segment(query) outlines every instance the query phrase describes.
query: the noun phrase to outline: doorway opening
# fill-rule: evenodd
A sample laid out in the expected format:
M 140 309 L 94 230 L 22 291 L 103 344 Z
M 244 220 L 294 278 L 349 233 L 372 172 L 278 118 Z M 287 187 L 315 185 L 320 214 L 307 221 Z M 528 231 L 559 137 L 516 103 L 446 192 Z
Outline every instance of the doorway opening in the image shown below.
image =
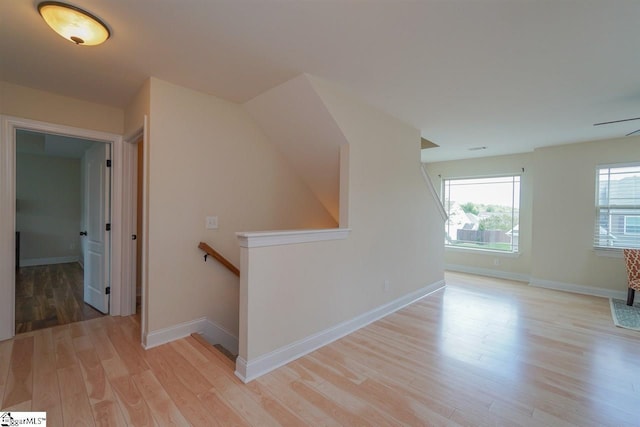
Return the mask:
M 131 282 L 129 273 L 131 261 L 130 248 L 133 242 L 128 238 L 132 232 L 128 213 L 132 202 L 124 184 L 130 181 L 130 148 L 136 148 L 132 143 L 126 143 L 121 135 L 100 131 L 4 115 L 0 115 L 0 341 L 15 336 L 15 246 L 16 202 L 15 189 L 16 185 L 15 148 L 16 133 L 20 130 L 31 131 L 90 140 L 105 143 L 111 148 L 112 161 L 111 174 L 111 221 L 110 242 L 111 252 L 108 275 L 110 282 L 109 306 L 108 311 L 111 316 L 127 316 L 135 313 L 135 283 Z M 141 326 L 142 337 L 145 338 L 145 297 L 147 284 L 146 257 L 148 250 L 148 238 L 143 243 L 142 263 L 143 295 Z M 145 195 L 143 227 L 146 231 L 146 224 L 148 199 Z M 142 126 L 136 135 L 141 137 L 146 135 Z M 148 162 L 148 148 L 145 148 L 145 170 Z M 144 189 L 148 186 L 148 178 L 145 174 Z M 133 136 L 125 141 L 133 141 Z
M 15 303 L 15 334 L 98 317 L 109 313 L 111 245 L 110 227 L 111 217 L 111 144 L 105 142 L 16 128 L 15 141 L 15 238 L 16 246 Z
M 147 231 L 148 205 L 147 194 L 145 190 L 147 186 L 148 156 L 148 143 L 145 136 L 146 122 L 146 117 L 144 125 L 134 133 L 125 139 L 122 148 L 122 170 L 123 176 L 122 197 L 123 201 L 122 222 L 123 237 L 122 246 L 122 283 L 127 285 L 123 287 L 123 302 L 121 309 L 129 314 L 135 314 L 141 328 L 141 339 L 144 343 L 146 335 L 146 256 L 148 249 Z

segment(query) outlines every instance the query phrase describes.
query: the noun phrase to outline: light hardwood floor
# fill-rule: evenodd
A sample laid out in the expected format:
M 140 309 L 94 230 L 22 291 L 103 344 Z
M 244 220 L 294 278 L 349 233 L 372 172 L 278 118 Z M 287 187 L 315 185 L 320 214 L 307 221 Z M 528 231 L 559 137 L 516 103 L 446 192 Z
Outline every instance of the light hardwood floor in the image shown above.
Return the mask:
M 24 334 L 0 343 L 0 396 L 3 410 L 47 410 L 48 425 L 182 425 L 209 426 L 251 425 L 320 426 L 393 425 L 512 426 L 640 426 L 640 333 L 614 327 L 606 299 L 532 288 L 522 284 L 458 274 L 447 274 L 448 287 L 245 386 L 234 375 L 230 361 L 214 353 L 191 336 L 144 352 L 139 343 L 139 324 L 135 317 L 116 318 L 106 317 Z

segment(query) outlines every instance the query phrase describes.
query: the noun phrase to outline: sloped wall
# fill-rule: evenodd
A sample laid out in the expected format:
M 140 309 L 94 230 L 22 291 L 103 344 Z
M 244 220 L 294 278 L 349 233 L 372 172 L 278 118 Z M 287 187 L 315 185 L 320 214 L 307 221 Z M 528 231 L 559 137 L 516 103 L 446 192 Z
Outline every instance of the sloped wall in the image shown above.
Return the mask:
M 148 193 L 149 207 L 148 242 L 148 333 L 203 317 L 207 317 L 232 333 L 238 333 L 238 279 L 214 261 L 203 262 L 202 252 L 196 247 L 200 241 L 206 241 L 238 267 L 240 251 L 235 236 L 236 231 L 299 228 L 321 228 L 335 226 L 335 221 L 300 179 L 286 160 L 267 140 L 242 106 L 153 78 L 150 82 L 150 101 Z M 205 230 L 205 218 L 208 214 L 218 216 L 219 226 L 217 230 Z
M 257 370 L 274 368 L 267 364 L 281 356 L 286 360 L 292 347 L 386 305 L 443 282 L 442 220 L 435 201 L 426 189 L 420 169 L 420 136 L 418 130 L 364 103 L 328 82 L 310 76 L 309 81 L 349 145 L 348 176 L 340 175 L 349 182 L 349 220 L 350 234 L 346 239 L 276 246 L 243 248 L 243 268 L 246 272 L 242 284 L 241 312 L 243 316 L 240 337 L 241 376 L 250 380 Z
M 259 125 L 269 140 L 288 160 L 302 180 L 306 183 L 337 223 L 339 222 L 339 163 L 340 147 L 347 143 L 322 101 L 318 96 L 308 76 L 303 74 L 252 99 L 244 105 L 251 116 Z

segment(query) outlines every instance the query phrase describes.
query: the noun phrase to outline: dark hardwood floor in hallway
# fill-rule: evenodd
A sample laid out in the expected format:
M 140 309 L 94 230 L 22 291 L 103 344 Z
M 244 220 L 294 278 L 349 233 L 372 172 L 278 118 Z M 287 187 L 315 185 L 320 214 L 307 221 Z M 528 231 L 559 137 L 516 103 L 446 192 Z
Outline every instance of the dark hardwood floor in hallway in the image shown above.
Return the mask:
M 104 315 L 83 302 L 83 268 L 77 263 L 60 264 L 28 267 L 21 267 L 16 272 L 16 302 L 15 306 L 16 326 L 16 333 L 27 332 L 64 324 L 97 318 Z

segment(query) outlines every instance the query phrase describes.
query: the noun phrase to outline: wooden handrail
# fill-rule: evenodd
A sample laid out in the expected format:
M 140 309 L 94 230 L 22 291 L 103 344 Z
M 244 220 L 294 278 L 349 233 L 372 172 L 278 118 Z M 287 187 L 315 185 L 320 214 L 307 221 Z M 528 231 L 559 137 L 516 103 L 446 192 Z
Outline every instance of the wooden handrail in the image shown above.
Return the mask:
M 240 272 L 238 268 L 233 265 L 233 264 L 212 248 L 207 244 L 203 242 L 199 243 L 198 248 L 204 251 L 208 255 L 205 255 L 205 262 L 206 260 L 206 256 L 209 255 L 213 257 L 238 277 L 240 276 Z

